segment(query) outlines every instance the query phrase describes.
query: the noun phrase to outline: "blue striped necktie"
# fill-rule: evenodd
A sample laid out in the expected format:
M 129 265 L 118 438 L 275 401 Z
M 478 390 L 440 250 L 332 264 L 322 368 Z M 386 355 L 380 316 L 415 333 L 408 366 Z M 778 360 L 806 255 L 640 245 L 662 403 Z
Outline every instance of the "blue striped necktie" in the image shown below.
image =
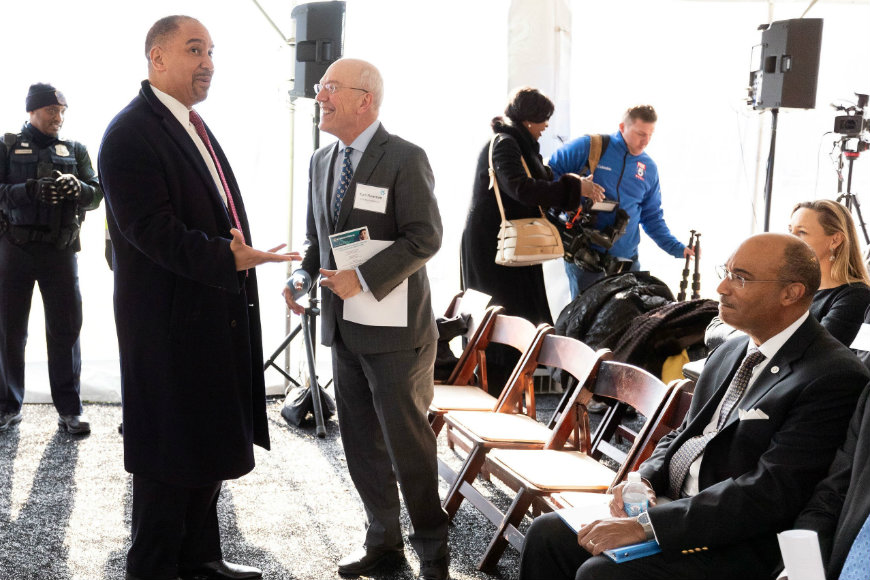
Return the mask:
M 349 145 L 345 149 L 342 169 L 336 194 L 333 201 L 332 212 L 333 223 L 337 222 L 341 207 L 342 201 L 347 191 L 349 185 L 353 177 L 353 168 L 351 160 L 352 149 Z

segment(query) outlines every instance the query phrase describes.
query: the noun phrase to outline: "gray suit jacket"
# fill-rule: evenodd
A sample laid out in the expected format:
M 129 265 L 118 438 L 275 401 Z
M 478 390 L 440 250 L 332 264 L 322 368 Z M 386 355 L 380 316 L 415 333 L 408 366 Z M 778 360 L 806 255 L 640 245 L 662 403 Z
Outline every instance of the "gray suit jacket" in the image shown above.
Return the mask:
M 440 248 L 442 233 L 441 218 L 433 192 L 434 178 L 425 152 L 417 146 L 389 133 L 380 125 L 364 152 L 343 201 L 340 214 L 335 227 L 331 222 L 330 200 L 334 188 L 332 168 L 338 153 L 338 143 L 321 148 L 312 155 L 309 173 L 308 208 L 305 255 L 301 267 L 316 281 L 319 268 L 336 269 L 328 237 L 334 233 L 367 226 L 372 240 L 394 240 L 392 245 L 360 266 L 360 271 L 375 298 L 381 300 L 404 280 L 409 281 L 408 326 L 403 328 L 361 325 L 343 320 L 343 301 L 326 289 L 322 290 L 322 343 L 331 347 L 338 331 L 345 345 L 353 352 L 359 354 L 380 353 L 415 348 L 437 339 L 425 264 Z M 357 184 L 363 184 L 388 188 L 387 208 L 383 214 L 354 207 Z

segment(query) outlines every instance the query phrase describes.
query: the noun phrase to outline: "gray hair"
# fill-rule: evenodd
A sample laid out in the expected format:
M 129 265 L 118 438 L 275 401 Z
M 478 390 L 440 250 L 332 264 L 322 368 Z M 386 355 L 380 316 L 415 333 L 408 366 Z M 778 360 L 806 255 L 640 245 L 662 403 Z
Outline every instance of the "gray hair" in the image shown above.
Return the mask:
M 384 93 L 383 80 L 379 71 L 375 66 L 365 61 L 358 60 L 361 66 L 359 83 L 361 88 L 369 92 L 373 97 L 373 108 L 377 111 L 379 110 L 382 102 Z

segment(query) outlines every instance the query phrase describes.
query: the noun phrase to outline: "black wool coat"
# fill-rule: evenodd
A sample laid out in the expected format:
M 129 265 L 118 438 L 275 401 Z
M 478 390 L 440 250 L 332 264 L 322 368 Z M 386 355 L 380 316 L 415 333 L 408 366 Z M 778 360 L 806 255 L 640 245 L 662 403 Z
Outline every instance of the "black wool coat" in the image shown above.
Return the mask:
M 462 287 L 478 290 L 492 296 L 491 304 L 503 305 L 506 314 L 524 317 L 536 325 L 543 322 L 553 323 L 547 300 L 542 266 L 507 267 L 495 264 L 498 236 L 501 219 L 493 190 L 489 189 L 489 140 L 479 156 L 468 214 L 461 241 Z M 551 170 L 545 166 L 539 153 L 539 145 L 524 127 L 517 127 L 508 122 L 494 122 L 494 130 L 499 136 L 493 151 L 493 161 L 507 220 L 540 216 L 539 204 L 542 208 L 554 207 L 564 210 L 576 211 L 581 199 L 580 181 L 566 176 L 554 182 Z M 527 164 L 532 177 L 527 176 L 522 164 L 523 158 Z
M 254 468 L 253 444 L 269 448 L 256 272 L 237 272 L 230 248 L 230 218 L 204 161 L 186 130 L 157 98 L 146 80 L 138 96 L 111 121 L 104 135 L 99 157 L 99 167 L 107 204 L 107 222 L 114 245 L 115 313 L 121 363 L 125 465 L 129 472 L 174 485 L 197 486 L 241 476 Z M 236 179 L 216 138 L 208 133 L 233 196 L 246 242 L 251 245 L 251 234 Z

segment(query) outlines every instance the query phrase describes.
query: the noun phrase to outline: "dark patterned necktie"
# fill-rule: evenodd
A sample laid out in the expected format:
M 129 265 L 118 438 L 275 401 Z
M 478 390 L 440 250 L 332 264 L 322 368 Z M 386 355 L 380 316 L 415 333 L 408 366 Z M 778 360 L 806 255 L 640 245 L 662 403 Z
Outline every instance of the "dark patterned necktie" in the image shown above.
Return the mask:
M 349 185 L 353 177 L 353 168 L 351 160 L 352 148 L 348 146 L 345 148 L 343 164 L 339 182 L 335 197 L 334 196 L 332 211 L 333 223 L 337 222 L 341 207 L 342 201 L 347 191 Z
M 715 431 L 690 438 L 675 452 L 671 458 L 669 466 L 669 494 L 672 499 L 680 499 L 684 482 L 692 464 L 703 451 L 706 445 L 722 428 L 736 405 L 744 394 L 754 367 L 764 360 L 766 356 L 756 349 L 752 349 L 743 360 L 724 396 Z
M 242 229 L 231 192 L 223 172 L 219 161 L 216 155 L 207 133 L 203 122 L 201 118 L 194 110 L 189 111 L 189 118 L 197 133 L 209 152 L 214 163 L 222 184 L 233 221 L 233 226 L 241 232 Z M 244 242 L 244 235 L 242 232 L 242 237 Z

